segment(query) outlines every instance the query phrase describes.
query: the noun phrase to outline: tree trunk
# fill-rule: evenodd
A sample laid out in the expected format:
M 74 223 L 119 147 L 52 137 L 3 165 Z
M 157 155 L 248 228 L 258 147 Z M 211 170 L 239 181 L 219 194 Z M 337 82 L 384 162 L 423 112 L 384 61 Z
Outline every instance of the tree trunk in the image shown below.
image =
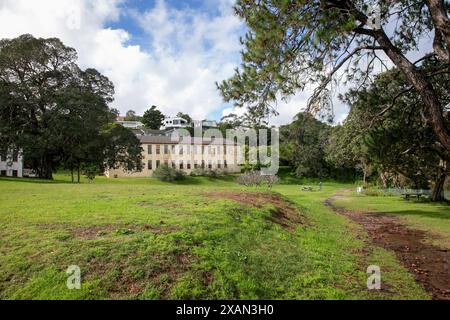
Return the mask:
M 439 174 L 435 181 L 432 193 L 432 201 L 443 201 L 445 200 L 444 193 L 444 185 L 446 177 L 446 174 L 444 173 L 440 173 L 442 174 Z
M 78 164 L 77 173 L 77 182 L 80 183 L 80 167 Z
M 41 158 L 40 168 L 38 171 L 39 177 L 43 179 L 52 180 L 53 180 L 52 169 L 51 163 L 49 163 L 49 162 L 45 156 Z
M 374 30 L 375 38 L 380 45 L 384 47 L 384 51 L 396 66 L 405 76 L 408 81 L 420 96 L 425 106 L 425 115 L 426 119 L 429 123 L 438 139 L 445 149 L 450 152 L 450 134 L 445 126 L 441 105 L 438 99 L 435 91 L 432 85 L 424 75 L 401 53 L 399 49 L 394 46 L 383 30 Z
M 444 187 L 445 181 L 447 177 L 447 165 L 446 161 L 442 161 L 441 166 L 439 166 L 432 192 L 432 196 L 431 200 L 434 201 L 443 201 L 445 200 L 444 193 Z

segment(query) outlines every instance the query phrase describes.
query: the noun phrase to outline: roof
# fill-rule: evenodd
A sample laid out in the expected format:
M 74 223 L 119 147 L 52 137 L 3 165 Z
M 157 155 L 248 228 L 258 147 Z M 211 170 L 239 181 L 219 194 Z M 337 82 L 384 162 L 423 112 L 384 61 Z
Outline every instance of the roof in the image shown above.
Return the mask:
M 212 139 L 208 138 L 204 138 L 202 139 L 197 137 L 189 139 L 183 139 L 183 137 L 175 138 L 168 136 L 151 136 L 145 135 L 147 136 L 138 136 L 142 144 L 193 144 L 200 145 L 198 144 L 207 145 L 234 145 L 233 141 L 221 138 L 216 138 Z

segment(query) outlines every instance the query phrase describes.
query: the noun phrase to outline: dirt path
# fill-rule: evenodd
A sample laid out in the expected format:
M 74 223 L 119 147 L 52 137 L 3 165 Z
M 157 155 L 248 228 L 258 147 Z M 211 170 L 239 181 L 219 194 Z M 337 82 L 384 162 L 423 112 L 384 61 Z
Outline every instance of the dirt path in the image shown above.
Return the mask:
M 344 196 L 347 191 L 341 191 L 325 201 L 326 205 L 330 206 L 334 211 L 349 218 L 363 226 L 371 238 L 374 243 L 387 249 L 394 251 L 401 264 L 411 272 L 419 283 L 433 296 L 433 299 L 446 300 L 450 300 L 450 250 L 447 250 L 433 246 L 425 242 L 426 233 L 422 231 L 411 229 L 403 225 L 392 215 L 381 213 L 360 212 L 348 211 L 342 208 L 336 207 L 333 203 L 334 200 Z

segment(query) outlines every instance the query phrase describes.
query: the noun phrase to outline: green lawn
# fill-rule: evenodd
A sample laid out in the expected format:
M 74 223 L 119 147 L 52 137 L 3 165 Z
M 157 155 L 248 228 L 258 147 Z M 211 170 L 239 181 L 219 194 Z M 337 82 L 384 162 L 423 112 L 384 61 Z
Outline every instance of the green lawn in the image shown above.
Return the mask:
M 450 206 L 444 203 L 432 203 L 413 201 L 414 200 L 406 201 L 399 196 L 372 196 L 360 195 L 355 192 L 352 192 L 333 202 L 338 206 L 357 211 L 384 212 L 392 214 L 405 224 L 415 229 L 423 230 L 429 235 L 427 240 L 436 245 L 445 248 L 450 248 Z
M 348 188 L 348 185 L 325 183 L 323 191 L 301 192 L 299 186 L 294 184 L 280 184 L 272 190 L 290 201 L 302 217 L 303 223 L 289 229 L 273 221 L 274 207 L 271 203 L 261 207 L 253 206 L 215 196 L 231 190 L 241 195 L 248 191 L 268 191 L 264 189 L 243 188 L 233 182 L 233 176 L 222 179 L 190 178 L 179 184 L 162 183 L 153 179 L 115 179 L 97 178 L 94 183 L 70 184 L 67 176 L 58 175 L 56 181 L 0 179 L 0 299 L 248 299 L 428 299 L 429 295 L 414 282 L 413 278 L 398 262 L 393 253 L 365 243 L 366 235 L 360 226 L 333 212 L 322 203 L 338 190 Z M 390 290 L 370 291 L 366 289 L 366 267 L 372 264 L 381 265 L 383 283 Z M 70 265 L 79 265 L 82 276 L 82 290 L 67 290 L 65 269 Z

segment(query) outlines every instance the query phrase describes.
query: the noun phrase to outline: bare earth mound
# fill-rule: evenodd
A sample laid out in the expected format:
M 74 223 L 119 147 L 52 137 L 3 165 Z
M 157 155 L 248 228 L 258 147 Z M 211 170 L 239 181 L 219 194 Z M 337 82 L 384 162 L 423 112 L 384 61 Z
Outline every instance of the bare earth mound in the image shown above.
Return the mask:
M 336 212 L 345 216 L 362 225 L 372 239 L 374 243 L 394 252 L 404 267 L 408 269 L 422 285 L 435 299 L 450 300 L 450 251 L 428 244 L 424 241 L 426 233 L 422 231 L 411 229 L 399 223 L 395 217 L 387 214 L 364 212 L 353 212 L 334 206 L 332 202 L 343 195 L 342 191 L 324 202 Z
M 226 192 L 206 193 L 207 197 L 219 199 L 229 199 L 258 208 L 262 208 L 270 205 L 274 207 L 271 211 L 272 215 L 267 219 L 277 224 L 290 231 L 294 231 L 299 224 L 304 225 L 306 220 L 294 206 L 289 202 L 281 197 L 281 196 L 274 193 L 248 192 L 224 191 Z

